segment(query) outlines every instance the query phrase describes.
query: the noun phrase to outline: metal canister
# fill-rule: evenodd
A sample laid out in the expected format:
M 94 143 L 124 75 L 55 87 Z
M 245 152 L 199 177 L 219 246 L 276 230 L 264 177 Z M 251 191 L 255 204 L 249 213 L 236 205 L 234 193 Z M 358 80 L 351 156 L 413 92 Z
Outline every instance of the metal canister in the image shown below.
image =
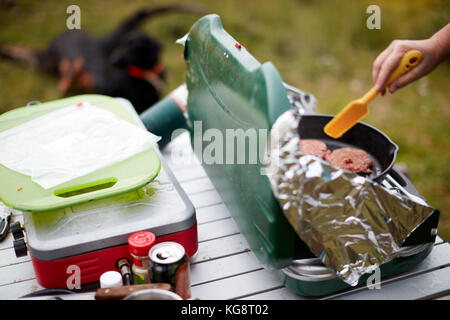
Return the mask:
M 190 298 L 190 277 L 189 262 L 183 246 L 175 242 L 163 242 L 153 246 L 150 250 L 149 255 L 149 275 L 151 283 L 169 283 L 171 286 L 173 291 L 184 299 Z

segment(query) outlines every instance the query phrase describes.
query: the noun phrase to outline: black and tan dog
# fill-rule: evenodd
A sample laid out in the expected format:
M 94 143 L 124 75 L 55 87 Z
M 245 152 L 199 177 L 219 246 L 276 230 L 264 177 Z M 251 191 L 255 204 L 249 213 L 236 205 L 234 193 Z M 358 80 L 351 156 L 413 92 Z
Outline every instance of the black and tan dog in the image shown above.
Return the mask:
M 57 36 L 42 53 L 28 48 L 8 45 L 0 45 L 0 57 L 7 58 L 23 62 L 37 69 L 60 76 L 59 91 L 62 96 L 83 93 L 99 93 L 128 99 L 139 113 L 146 109 L 159 100 L 163 88 L 165 71 L 160 61 L 161 45 L 154 39 L 136 30 L 146 20 L 157 15 L 170 12 L 183 12 L 202 13 L 205 9 L 192 5 L 172 5 L 162 7 L 140 10 L 131 17 L 120 24 L 116 30 L 106 37 L 99 39 L 92 36 L 81 30 L 68 30 Z

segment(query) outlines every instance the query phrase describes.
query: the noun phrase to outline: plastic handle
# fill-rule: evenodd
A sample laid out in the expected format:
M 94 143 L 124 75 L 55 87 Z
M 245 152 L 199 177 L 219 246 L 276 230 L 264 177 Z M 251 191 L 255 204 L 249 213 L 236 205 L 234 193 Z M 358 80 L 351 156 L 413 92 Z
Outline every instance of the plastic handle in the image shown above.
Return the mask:
M 402 75 L 414 68 L 415 66 L 419 64 L 422 58 L 422 54 L 420 51 L 416 50 L 410 50 L 405 53 L 396 69 L 393 72 L 388 80 L 386 84 L 386 88 L 388 86 L 394 81 Z
M 409 71 L 419 64 L 422 58 L 421 52 L 417 50 L 410 50 L 405 53 L 402 58 L 400 62 L 396 68 L 392 73 L 389 78 L 383 90 L 387 87 L 394 81 L 402 75 Z M 361 103 L 367 104 L 375 98 L 380 92 L 373 88 L 367 92 L 360 100 Z
M 67 198 L 73 197 L 101 190 L 111 188 L 117 183 L 118 179 L 113 177 L 109 177 L 111 178 L 106 178 L 101 180 L 82 184 L 61 189 L 54 191 L 54 195 L 58 197 Z

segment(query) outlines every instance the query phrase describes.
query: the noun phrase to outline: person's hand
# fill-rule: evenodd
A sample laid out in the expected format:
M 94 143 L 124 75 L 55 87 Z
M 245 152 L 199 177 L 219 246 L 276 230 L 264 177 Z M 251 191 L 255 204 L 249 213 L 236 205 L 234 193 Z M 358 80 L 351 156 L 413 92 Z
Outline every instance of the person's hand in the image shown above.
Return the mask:
M 375 89 L 384 95 L 386 83 L 394 70 L 398 65 L 404 53 L 410 50 L 419 50 L 422 54 L 422 61 L 412 69 L 391 83 L 387 89 L 392 93 L 398 89 L 403 87 L 412 82 L 429 73 L 436 68 L 437 65 L 448 56 L 450 49 L 450 23 L 430 38 L 425 40 L 394 40 L 376 59 L 373 65 L 372 76 Z

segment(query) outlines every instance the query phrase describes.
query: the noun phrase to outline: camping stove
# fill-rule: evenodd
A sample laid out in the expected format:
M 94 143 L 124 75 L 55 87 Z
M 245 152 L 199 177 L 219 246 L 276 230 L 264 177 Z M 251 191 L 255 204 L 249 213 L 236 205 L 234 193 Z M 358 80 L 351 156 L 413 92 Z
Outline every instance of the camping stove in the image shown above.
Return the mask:
M 224 137 L 229 129 L 246 131 L 250 128 L 270 131 L 280 115 L 294 107 L 303 115 L 313 114 L 316 100 L 312 94 L 307 94 L 283 82 L 281 76 L 272 63 L 266 62 L 262 64 L 246 50 L 229 34 L 225 31 L 218 15 L 211 14 L 201 18 L 193 25 L 184 41 L 184 56 L 186 63 L 186 86 L 189 94 L 187 112 L 189 122 L 185 123 L 191 135 L 191 142 L 195 141 L 194 123 L 201 120 L 203 132 L 210 129 L 219 130 Z M 300 238 L 287 220 L 278 201 L 274 196 L 271 183 L 267 175 L 262 175 L 263 163 L 250 164 L 246 163 L 231 165 L 224 163 L 203 164 L 204 169 L 258 260 L 266 268 L 277 272 L 285 285 L 295 293 L 307 296 L 317 296 L 341 290 L 345 284 L 342 280 L 335 278 L 323 281 L 329 274 L 322 277 L 302 277 L 306 273 L 305 269 L 315 270 L 318 265 L 309 265 L 299 269 L 300 261 L 317 263 L 316 257 Z M 425 258 L 429 253 L 435 240 L 439 214 L 436 209 L 429 217 L 406 238 L 402 247 L 417 246 L 416 250 L 403 249 L 398 255 L 380 267 L 381 279 L 410 269 Z M 420 198 L 407 178 L 394 170 L 387 172 L 393 178 L 388 188 L 402 189 L 415 197 Z M 156 119 L 163 119 L 162 115 L 155 114 L 159 109 L 154 106 L 140 117 L 151 128 Z M 249 159 L 253 151 L 247 143 L 242 149 L 245 159 Z M 194 151 L 204 150 L 210 143 L 204 140 L 200 148 L 194 148 Z
M 76 275 L 81 276 L 80 285 L 96 282 L 104 271 L 117 270 L 116 262 L 121 258 L 125 257 L 132 261 L 127 242 L 130 235 L 136 231 L 145 230 L 152 232 L 156 235 L 156 242 L 173 241 L 183 245 L 188 256 L 193 256 L 198 249 L 198 242 L 195 209 L 169 169 L 162 163 L 160 172 L 156 179 L 140 189 L 112 197 L 86 202 L 61 209 L 44 212 L 24 212 L 24 228 L 26 232 L 27 248 L 30 254 L 38 283 L 45 288 L 67 288 L 74 284 Z M 27 253 L 16 249 L 16 255 L 22 255 Z M 129 112 L 134 112 L 128 104 Z M 124 105 L 127 101 L 121 101 Z

